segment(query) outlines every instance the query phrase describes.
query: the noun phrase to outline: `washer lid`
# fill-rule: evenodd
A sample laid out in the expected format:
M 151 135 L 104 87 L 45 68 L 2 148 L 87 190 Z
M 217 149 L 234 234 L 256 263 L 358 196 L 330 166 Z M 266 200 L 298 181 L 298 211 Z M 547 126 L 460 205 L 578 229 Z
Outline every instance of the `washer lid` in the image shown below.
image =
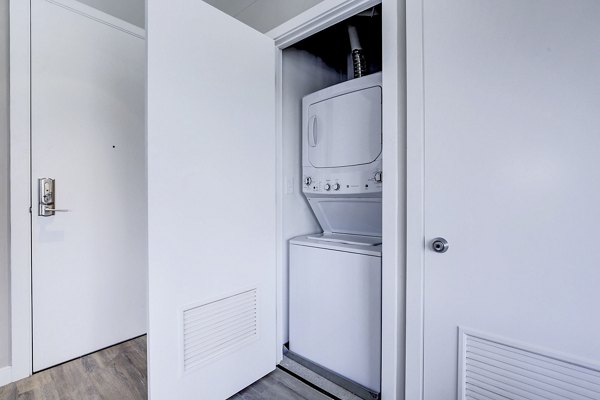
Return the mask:
M 377 246 L 382 244 L 382 238 L 373 236 L 363 236 L 343 234 L 331 233 L 332 234 L 325 233 L 316 234 L 308 235 L 307 238 L 326 242 L 347 244 L 351 245 L 362 246 Z
M 382 201 L 380 196 L 377 197 L 307 197 L 314 213 L 322 228 L 325 233 L 332 233 L 356 235 L 382 237 Z
M 321 250 L 331 250 L 370 256 L 381 257 L 382 251 L 382 245 L 362 245 L 328 241 L 321 238 L 315 238 L 319 234 L 313 234 L 311 235 L 305 235 L 293 238 L 289 241 L 290 245 L 310 247 Z M 357 236 L 355 241 L 372 239 L 369 237 L 363 237 Z

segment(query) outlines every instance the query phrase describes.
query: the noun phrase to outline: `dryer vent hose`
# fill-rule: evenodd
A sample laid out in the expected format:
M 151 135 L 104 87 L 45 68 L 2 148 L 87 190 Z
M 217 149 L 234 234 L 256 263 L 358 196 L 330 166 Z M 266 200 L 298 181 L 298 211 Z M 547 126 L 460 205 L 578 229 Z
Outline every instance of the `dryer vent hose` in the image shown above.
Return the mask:
M 354 78 L 358 78 L 363 76 L 367 74 L 367 67 L 365 58 L 362 47 L 361 47 L 356 27 L 349 24 L 348 27 L 348 31 L 352 53 L 351 52 L 354 70 Z

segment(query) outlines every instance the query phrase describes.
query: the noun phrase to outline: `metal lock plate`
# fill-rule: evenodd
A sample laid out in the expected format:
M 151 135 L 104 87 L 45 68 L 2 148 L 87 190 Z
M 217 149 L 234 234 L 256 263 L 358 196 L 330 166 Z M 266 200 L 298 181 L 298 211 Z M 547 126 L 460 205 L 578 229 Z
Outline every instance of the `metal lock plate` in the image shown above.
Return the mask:
M 38 181 L 38 215 L 45 217 L 54 216 L 56 212 L 67 212 L 70 210 L 64 210 L 56 209 L 55 206 L 56 193 L 55 192 L 55 180 L 51 178 L 39 178 Z

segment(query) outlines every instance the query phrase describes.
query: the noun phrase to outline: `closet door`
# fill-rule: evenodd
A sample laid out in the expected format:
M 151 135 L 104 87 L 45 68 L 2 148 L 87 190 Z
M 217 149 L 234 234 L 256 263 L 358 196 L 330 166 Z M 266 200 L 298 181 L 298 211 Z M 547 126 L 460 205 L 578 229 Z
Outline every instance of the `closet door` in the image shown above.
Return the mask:
M 225 399 L 274 369 L 276 362 L 276 270 L 275 87 L 275 48 L 272 40 L 201 1 L 176 0 L 172 1 L 149 0 L 147 7 L 148 67 L 148 128 L 149 306 L 149 390 L 151 399 Z
M 424 4 L 425 138 L 425 229 L 427 248 L 425 254 L 424 395 L 425 400 L 466 399 L 600 399 L 600 320 L 598 316 L 600 273 L 600 255 L 597 244 L 600 221 L 600 112 L 600 4 L 595 0 L 526 2 L 514 0 L 492 2 L 427 0 Z M 434 238 L 442 236 L 450 245 L 446 253 L 432 247 Z

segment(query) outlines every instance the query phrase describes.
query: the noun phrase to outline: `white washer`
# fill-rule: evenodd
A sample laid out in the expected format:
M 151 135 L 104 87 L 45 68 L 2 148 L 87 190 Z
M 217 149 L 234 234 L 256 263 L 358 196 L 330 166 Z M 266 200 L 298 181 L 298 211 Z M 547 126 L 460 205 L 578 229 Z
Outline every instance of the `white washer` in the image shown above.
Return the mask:
M 380 392 L 381 334 L 381 244 L 378 238 L 349 235 L 352 244 L 319 239 L 312 235 L 307 235 L 290 240 L 290 330 L 289 345 L 292 352 L 326 369 L 349 379 L 374 392 Z M 336 238 L 342 242 L 341 235 Z

